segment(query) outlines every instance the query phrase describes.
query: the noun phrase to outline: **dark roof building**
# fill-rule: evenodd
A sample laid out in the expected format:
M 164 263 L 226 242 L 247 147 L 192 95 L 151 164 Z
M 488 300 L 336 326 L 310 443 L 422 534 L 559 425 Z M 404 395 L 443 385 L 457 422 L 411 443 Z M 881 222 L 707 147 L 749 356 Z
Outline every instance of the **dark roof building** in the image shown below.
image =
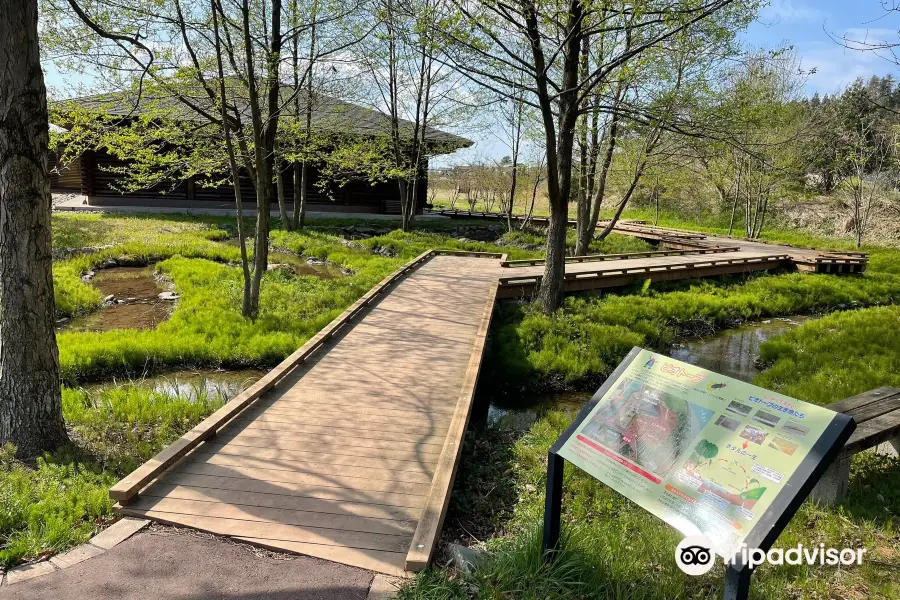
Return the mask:
M 101 147 L 93 147 L 66 164 L 58 164 L 57 155 L 51 156 L 51 186 L 54 191 L 80 192 L 91 205 L 179 206 L 214 208 L 230 208 L 234 201 L 234 190 L 230 184 L 213 186 L 194 177 L 133 191 L 121 191 L 119 173 L 129 164 Z M 320 169 L 312 162 L 308 167 L 307 210 L 400 214 L 399 187 L 396 180 L 374 182 L 361 178 L 355 178 L 342 184 L 323 180 Z M 144 115 L 165 114 L 167 118 L 197 123 L 210 122 L 201 114 L 208 109 L 213 116 L 216 112 L 208 96 L 202 94 L 186 99 L 200 109 L 188 108 L 182 100 L 172 97 L 153 97 L 145 95 L 137 102 L 130 96 L 118 93 L 97 95 L 58 102 L 55 106 L 64 112 L 67 106 L 84 108 L 128 119 Z M 390 118 L 380 112 L 328 96 L 316 94 L 313 102 L 312 131 L 316 133 L 332 133 L 347 136 L 370 137 L 390 135 Z M 426 128 L 425 140 L 429 155 L 445 154 L 472 144 L 470 140 L 432 128 Z M 287 164 L 283 178 L 285 198 L 289 205 L 293 197 L 293 165 Z M 421 169 L 418 212 L 423 208 L 427 197 L 427 159 Z M 253 182 L 244 175 L 240 181 L 244 199 L 255 199 Z M 282 93 L 285 115 L 289 116 L 292 88 L 285 87 Z M 401 132 L 411 137 L 414 125 L 407 121 L 400 121 Z M 59 122 L 50 128 L 63 131 L 67 123 Z M 246 104 L 241 110 L 249 114 Z M 300 106 L 306 106 L 304 97 Z

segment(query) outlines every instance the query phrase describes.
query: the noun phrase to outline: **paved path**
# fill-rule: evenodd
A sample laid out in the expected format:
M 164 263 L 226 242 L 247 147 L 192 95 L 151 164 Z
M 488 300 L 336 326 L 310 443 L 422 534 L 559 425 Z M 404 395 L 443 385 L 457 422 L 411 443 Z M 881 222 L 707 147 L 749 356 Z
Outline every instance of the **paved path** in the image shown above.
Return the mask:
M 141 532 L 106 553 L 66 569 L 14 585 L 0 587 L 0 598 L 12 600 L 349 600 L 365 600 L 373 577 L 370 572 L 332 562 L 304 556 L 283 560 L 257 555 L 246 548 L 218 539 L 204 539 L 195 535 L 158 532 Z

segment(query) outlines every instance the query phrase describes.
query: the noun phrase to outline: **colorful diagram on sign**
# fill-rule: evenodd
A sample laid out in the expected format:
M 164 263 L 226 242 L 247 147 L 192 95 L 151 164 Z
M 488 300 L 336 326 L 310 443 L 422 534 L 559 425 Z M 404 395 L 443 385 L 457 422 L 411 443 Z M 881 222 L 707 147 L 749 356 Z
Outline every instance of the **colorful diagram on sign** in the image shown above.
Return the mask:
M 834 417 L 831 411 L 689 365 L 643 349 L 613 383 L 558 451 L 561 456 L 688 535 L 703 534 L 713 541 L 719 554 L 728 555 L 743 541 L 779 493 Z
M 660 477 L 666 477 L 676 462 L 714 414 L 712 410 L 691 403 L 675 396 L 630 379 L 622 379 L 613 392 L 612 398 L 603 408 L 592 416 L 582 431 L 584 435 L 603 445 Z

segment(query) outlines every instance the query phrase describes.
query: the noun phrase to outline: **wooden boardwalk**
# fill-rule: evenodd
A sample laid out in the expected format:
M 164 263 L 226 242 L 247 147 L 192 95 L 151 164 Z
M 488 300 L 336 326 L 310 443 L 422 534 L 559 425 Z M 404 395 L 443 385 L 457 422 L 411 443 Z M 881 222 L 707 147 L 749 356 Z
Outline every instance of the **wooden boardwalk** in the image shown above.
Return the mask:
M 292 551 L 392 574 L 420 568 L 428 561 L 446 504 L 469 411 L 486 331 L 496 292 L 497 259 L 436 255 L 390 289 L 387 295 L 354 319 L 347 331 L 331 340 L 310 358 L 163 474 L 132 502 L 120 508 L 122 513 L 230 536 L 273 549 Z
M 505 256 L 464 253 L 426 252 L 379 284 L 262 379 L 109 490 L 121 513 L 221 534 L 271 549 L 301 553 L 395 575 L 419 570 L 428 563 L 440 533 L 470 412 L 495 299 L 531 294 L 543 271 L 542 261 L 505 261 Z M 680 279 L 775 268 L 792 264 L 794 248 L 702 237 L 678 237 L 694 249 L 608 256 L 572 257 L 566 267 L 566 290 L 596 289 L 643 280 Z M 806 261 L 823 257 L 804 253 Z

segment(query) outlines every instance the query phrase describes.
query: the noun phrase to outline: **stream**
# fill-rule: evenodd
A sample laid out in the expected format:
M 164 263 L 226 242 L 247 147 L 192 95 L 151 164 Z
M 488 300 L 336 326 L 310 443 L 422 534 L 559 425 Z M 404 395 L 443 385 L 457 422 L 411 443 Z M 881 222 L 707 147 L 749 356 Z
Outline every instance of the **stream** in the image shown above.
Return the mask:
M 742 381 L 751 382 L 760 371 L 756 365 L 762 342 L 796 327 L 812 318 L 807 316 L 794 316 L 789 318 L 775 318 L 752 322 L 705 337 L 685 340 L 673 346 L 668 353 L 671 357 Z M 513 405 L 493 398 L 483 398 L 476 401 L 482 403 L 481 415 L 489 425 L 505 429 L 525 430 L 548 410 L 580 410 L 592 396 L 594 392 L 561 392 L 563 393 L 537 395 Z M 486 418 L 483 407 L 484 403 L 488 404 Z
M 88 385 L 83 388 L 88 392 L 93 394 L 107 388 L 119 386 L 137 386 L 149 389 L 158 394 L 163 394 L 172 398 L 185 397 L 193 402 L 202 397 L 210 399 L 221 399 L 224 403 L 235 397 L 263 376 L 267 372 L 259 369 L 224 370 L 201 369 L 193 370 L 170 371 L 136 380 L 111 381 Z
M 178 296 L 167 291 L 154 275 L 155 265 L 145 266 L 118 266 L 100 269 L 86 275 L 85 279 L 104 296 L 103 306 L 97 311 L 58 324 L 58 330 L 70 332 L 103 331 L 118 329 L 153 329 L 169 318 Z

